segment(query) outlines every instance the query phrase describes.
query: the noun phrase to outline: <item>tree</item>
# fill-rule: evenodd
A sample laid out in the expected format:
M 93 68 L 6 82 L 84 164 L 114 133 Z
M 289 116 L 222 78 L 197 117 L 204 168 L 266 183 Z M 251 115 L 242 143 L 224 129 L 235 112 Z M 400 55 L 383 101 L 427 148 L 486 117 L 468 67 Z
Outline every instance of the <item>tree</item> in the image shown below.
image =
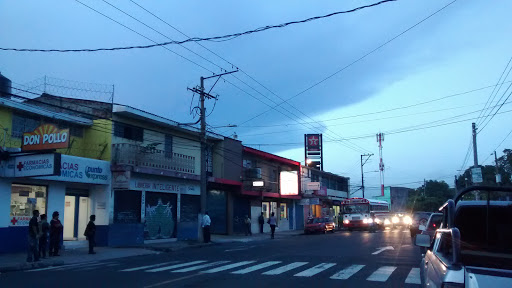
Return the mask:
M 407 207 L 411 211 L 437 211 L 439 207 L 443 205 L 448 199 L 452 199 L 455 195 L 455 190 L 449 186 L 446 182 L 442 181 L 432 180 L 427 180 L 425 184 L 409 192 L 408 201 Z
M 498 158 L 498 173 L 501 174 L 501 181 L 500 185 L 505 186 L 512 186 L 511 176 L 512 172 L 512 149 L 506 149 L 502 152 L 505 154 Z M 482 172 L 483 182 L 478 185 L 493 186 L 497 186 L 496 179 L 496 167 L 493 165 L 487 165 L 483 166 L 479 166 L 482 168 Z M 471 176 L 471 168 L 466 169 L 464 173 L 457 178 L 457 189 L 461 190 L 472 185 Z

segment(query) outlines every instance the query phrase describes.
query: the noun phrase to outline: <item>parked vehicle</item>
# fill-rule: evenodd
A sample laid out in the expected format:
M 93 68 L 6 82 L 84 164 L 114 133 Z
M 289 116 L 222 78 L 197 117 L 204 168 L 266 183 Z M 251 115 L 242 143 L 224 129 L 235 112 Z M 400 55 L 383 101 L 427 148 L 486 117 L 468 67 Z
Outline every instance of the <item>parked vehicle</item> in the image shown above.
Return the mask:
M 491 287 L 495 288 L 512 287 L 512 228 L 512 201 L 503 201 L 489 200 L 499 198 L 499 193 L 512 194 L 512 187 L 498 187 L 474 186 L 465 189 L 456 196 L 454 200 L 448 200 L 440 209 L 442 216 L 441 227 L 435 232 L 432 243 L 430 236 L 426 234 L 420 234 L 416 236 L 416 245 L 427 248 L 425 256 L 422 260 L 420 267 L 420 274 L 423 287 Z M 481 201 L 469 200 L 465 196 L 474 191 L 478 191 L 483 198 L 488 200 Z M 498 197 L 492 196 L 498 194 Z
M 333 220 L 325 217 L 326 218 L 317 218 L 309 219 L 306 225 L 305 226 L 305 234 L 308 234 L 318 232 L 325 233 L 328 231 L 334 233 L 335 229 L 335 225 Z
M 412 223 L 411 223 L 409 228 L 410 232 L 410 236 L 413 237 L 422 232 L 419 228 L 421 226 L 427 226 L 427 223 L 429 218 L 432 213 L 433 212 L 414 212 L 412 215 Z

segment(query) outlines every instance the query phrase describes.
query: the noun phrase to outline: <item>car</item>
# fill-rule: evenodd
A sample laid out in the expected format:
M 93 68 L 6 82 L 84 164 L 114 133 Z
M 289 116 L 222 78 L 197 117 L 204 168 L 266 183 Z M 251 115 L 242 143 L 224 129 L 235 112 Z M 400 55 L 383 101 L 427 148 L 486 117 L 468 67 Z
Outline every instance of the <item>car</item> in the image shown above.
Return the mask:
M 425 226 L 421 225 L 419 227 L 420 230 L 422 235 L 429 235 L 431 242 L 435 234 L 436 230 L 440 227 L 442 220 L 443 214 L 441 213 L 432 213 L 429 218 L 428 222 Z M 420 250 L 422 254 L 426 254 L 426 248 L 424 247 L 420 247 Z
M 400 226 L 408 228 L 411 223 L 412 223 L 412 219 L 407 213 L 403 212 L 396 212 L 391 218 L 391 222 L 394 228 L 398 226 Z
M 453 200 L 449 200 L 439 209 L 442 214 L 442 220 L 440 228 L 436 230 L 432 242 L 429 234 L 417 234 L 415 241 L 416 245 L 427 249 L 420 265 L 420 275 L 422 287 L 512 287 L 512 229 L 512 201 L 498 200 L 490 200 L 492 192 L 507 193 L 509 196 L 512 192 L 512 187 L 471 186 L 461 191 Z M 463 197 L 476 190 L 482 196 L 489 200 L 467 200 L 471 197 Z
M 412 215 L 412 223 L 411 223 L 409 228 L 410 232 L 410 236 L 413 237 L 417 234 L 421 233 L 421 230 L 418 228 L 421 226 L 427 226 L 427 223 L 429 218 L 432 213 L 433 212 L 414 212 Z
M 315 233 L 318 232 L 325 233 L 329 231 L 333 233 L 334 233 L 335 229 L 335 225 L 333 220 L 327 217 L 322 217 L 320 218 L 316 218 L 308 219 L 308 221 L 306 225 L 305 226 L 305 231 L 304 229 L 305 234 Z

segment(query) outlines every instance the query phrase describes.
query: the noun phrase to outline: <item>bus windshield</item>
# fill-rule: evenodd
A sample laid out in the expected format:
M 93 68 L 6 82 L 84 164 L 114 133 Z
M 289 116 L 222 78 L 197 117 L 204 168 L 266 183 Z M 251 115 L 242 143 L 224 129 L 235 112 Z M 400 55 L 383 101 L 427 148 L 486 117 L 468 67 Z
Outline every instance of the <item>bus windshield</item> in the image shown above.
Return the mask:
M 355 204 L 353 205 L 345 205 L 344 208 L 344 213 L 350 214 L 353 213 L 369 213 L 369 205 L 367 204 Z

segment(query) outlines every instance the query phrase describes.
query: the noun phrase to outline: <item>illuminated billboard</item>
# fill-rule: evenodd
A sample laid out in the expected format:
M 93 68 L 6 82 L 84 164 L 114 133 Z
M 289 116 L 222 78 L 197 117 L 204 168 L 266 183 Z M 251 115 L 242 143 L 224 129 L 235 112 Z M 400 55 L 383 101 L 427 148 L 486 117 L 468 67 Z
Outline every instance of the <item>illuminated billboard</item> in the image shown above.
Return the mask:
M 298 180 L 298 173 L 295 171 L 281 171 L 280 174 L 280 194 L 283 195 L 298 195 L 299 191 Z

